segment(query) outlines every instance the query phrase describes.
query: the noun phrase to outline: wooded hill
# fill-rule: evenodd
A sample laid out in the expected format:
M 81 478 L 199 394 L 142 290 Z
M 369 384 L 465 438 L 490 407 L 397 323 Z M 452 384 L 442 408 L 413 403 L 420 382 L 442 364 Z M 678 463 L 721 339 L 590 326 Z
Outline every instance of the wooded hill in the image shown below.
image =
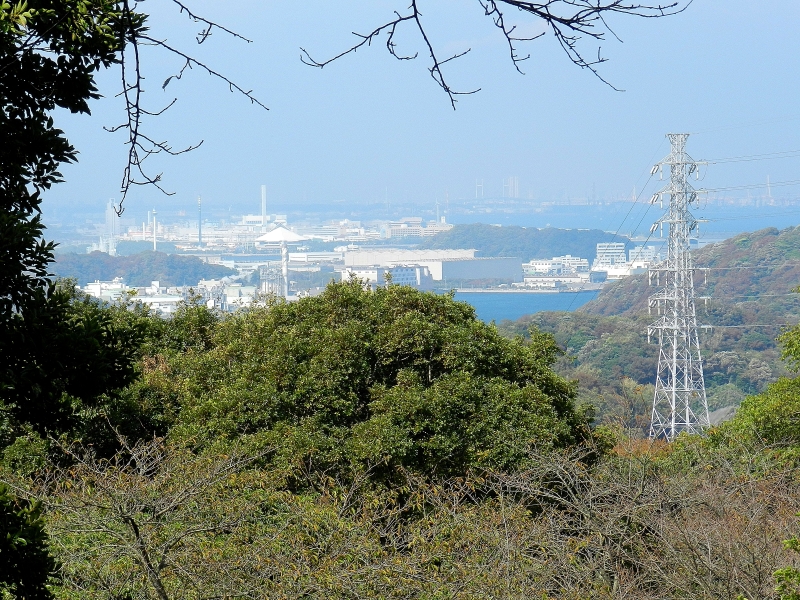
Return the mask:
M 759 317 L 767 324 L 790 322 L 794 324 L 800 314 L 799 295 L 791 293 L 800 283 L 800 227 L 781 229 L 769 228 L 750 233 L 744 233 L 719 243 L 709 245 L 693 253 L 694 263 L 698 270 L 695 274 L 695 285 L 698 296 L 710 296 L 709 309 L 714 317 L 718 317 L 714 310 L 725 306 L 726 320 L 721 322 L 711 320 L 710 325 L 754 324 Z M 647 312 L 647 297 L 654 292 L 648 288 L 647 274 L 643 274 L 618 281 L 607 286 L 597 298 L 583 307 L 581 311 L 599 315 L 637 315 Z
M 775 339 L 786 327 L 800 321 L 800 295 L 792 291 L 800 282 L 800 227 L 781 230 L 771 228 L 736 236 L 723 242 L 705 247 L 693 254 L 697 268 L 709 268 L 707 272 L 698 270 L 695 276 L 697 296 L 710 296 L 708 302 L 697 300 L 698 323 L 714 326 L 712 330 L 700 332 L 710 410 L 738 405 L 745 396 L 763 391 L 769 382 L 786 374 Z M 657 316 L 647 314 L 647 297 L 655 291 L 643 274 L 609 284 L 595 299 L 574 313 L 541 313 L 500 325 L 507 332 L 522 333 L 532 323 L 553 334 L 570 357 L 559 364 L 559 373 L 579 381 L 581 399 L 594 405 L 601 419 L 618 420 L 623 412 L 627 423 L 643 425 L 648 422 L 657 358 L 657 345 L 647 345 L 646 328 Z
M 53 246 L 44 240 L 40 200 L 77 154 L 51 116 L 89 111 L 98 68 L 128 62 L 122 50 L 149 43 L 147 16 L 125 2 L 25 2 L 0 5 L 0 88 L 4 117 L 0 121 L 0 531 L 0 600 L 366 599 L 485 600 L 517 598 L 573 600 L 797 600 L 800 596 L 800 493 L 800 379 L 779 379 L 762 394 L 748 398 L 732 421 L 699 435 L 680 435 L 674 442 L 640 440 L 624 428 L 597 427 L 574 400 L 578 389 L 551 369 L 560 352 L 553 337 L 532 327 L 525 338 L 505 339 L 464 302 L 398 285 L 369 291 L 356 281 L 330 284 L 321 295 L 288 303 L 273 299 L 234 314 L 220 314 L 198 301 L 187 302 L 166 320 L 133 302 L 103 303 L 50 280 Z M 605 317 L 582 313 L 579 318 L 597 319 L 570 340 L 578 354 L 596 343 L 619 347 L 618 332 L 602 329 Z M 800 326 L 782 338 L 789 359 L 800 361 Z M 187 284 L 151 270 L 146 277 Z
M 87 254 L 62 254 L 56 256 L 56 262 L 52 264 L 51 270 L 57 277 L 74 279 L 82 286 L 97 280 L 108 281 L 121 276 L 127 285 L 135 287 L 148 286 L 153 281 L 159 281 L 162 286 L 196 285 L 200 279 L 216 279 L 228 276 L 236 275 L 236 271 L 220 265 L 207 264 L 196 256 L 184 256 L 159 252 L 147 251 L 126 256 L 113 256 L 100 252 L 94 252 Z
M 627 237 L 612 234 L 601 230 L 567 229 L 546 228 L 542 229 L 513 226 L 500 227 L 483 224 L 471 224 L 467 225 L 457 225 L 450 231 L 441 233 L 424 240 L 417 247 L 421 249 L 476 249 L 479 256 L 488 257 L 505 256 L 521 258 L 525 262 L 534 259 L 550 258 L 568 254 L 588 259 L 592 262 L 596 254 L 596 244 L 603 242 L 624 242 L 631 247 Z
M 0 590 L 42 590 L 3 596 L 55 600 L 123 598 L 298 598 L 365 599 L 580 598 L 630 600 L 733 598 L 795 600 L 800 587 L 797 528 L 800 437 L 798 380 L 780 380 L 763 395 L 749 398 L 732 421 L 701 436 L 681 436 L 673 443 L 639 441 L 622 428 L 594 427 L 574 401 L 576 388 L 550 369 L 559 352 L 551 336 L 531 329 L 527 340 L 502 338 L 494 326 L 477 320 L 473 308 L 450 297 L 397 286 L 370 291 L 353 282 L 330 284 L 322 295 L 287 304 L 279 301 L 231 315 L 220 315 L 201 304 L 186 304 L 168 321 L 135 306 L 99 304 L 65 285 L 57 289 L 58 313 L 25 332 L 38 336 L 19 348 L 11 368 L 1 371 L 0 452 Z M 583 335 L 608 339 L 621 333 L 603 325 L 625 317 L 583 316 L 597 321 Z M 786 343 L 794 360 L 800 359 L 800 329 Z

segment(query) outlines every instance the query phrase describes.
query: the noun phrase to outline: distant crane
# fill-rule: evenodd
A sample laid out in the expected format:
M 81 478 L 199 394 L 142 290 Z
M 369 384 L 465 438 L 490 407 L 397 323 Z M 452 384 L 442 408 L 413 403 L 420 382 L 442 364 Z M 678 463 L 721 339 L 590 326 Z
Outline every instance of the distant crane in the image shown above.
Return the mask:
M 650 283 L 656 282 L 661 289 L 648 300 L 649 312 L 655 310 L 660 317 L 648 327 L 648 339 L 655 335 L 659 343 L 659 357 L 649 437 L 672 440 L 681 432 L 698 433 L 710 425 L 696 315 L 692 259 L 690 249 L 690 235 L 699 223 L 688 209 L 697 199 L 697 194 L 688 181 L 690 175 L 697 172 L 698 165 L 707 163 L 695 161 L 685 151 L 688 134 L 667 134 L 671 144 L 671 153 L 652 168 L 652 175 L 668 165 L 670 172 L 669 184 L 651 198 L 651 204 L 663 200 L 664 195 L 669 196 L 669 209 L 651 228 L 651 234 L 667 223 L 669 230 L 667 259 L 649 270 Z

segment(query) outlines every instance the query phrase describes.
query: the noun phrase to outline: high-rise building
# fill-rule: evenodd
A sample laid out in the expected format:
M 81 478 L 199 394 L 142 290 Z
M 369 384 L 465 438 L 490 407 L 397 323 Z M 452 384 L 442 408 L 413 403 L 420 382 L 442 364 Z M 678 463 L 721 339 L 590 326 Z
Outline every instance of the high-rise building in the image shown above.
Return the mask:
M 119 216 L 114 205 L 114 200 L 110 199 L 107 204 L 105 215 L 105 229 L 104 236 L 101 236 L 101 246 L 105 248 L 109 255 L 116 256 L 116 247 L 117 239 L 120 233 L 120 229 Z
M 619 242 L 611 242 L 609 243 L 598 243 L 596 246 L 596 257 L 592 265 L 592 270 L 600 270 L 611 267 L 624 265 L 627 261 L 625 249 L 625 243 Z

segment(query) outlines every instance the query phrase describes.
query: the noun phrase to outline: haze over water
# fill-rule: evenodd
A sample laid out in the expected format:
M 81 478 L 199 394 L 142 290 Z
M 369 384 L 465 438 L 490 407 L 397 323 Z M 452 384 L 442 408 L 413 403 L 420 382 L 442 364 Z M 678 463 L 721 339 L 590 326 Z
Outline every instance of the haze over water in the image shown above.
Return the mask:
M 271 109 L 267 112 L 230 93 L 227 86 L 194 70 L 162 90 L 161 83 L 183 65 L 144 51 L 147 106 L 153 111 L 177 97 L 179 103 L 161 118 L 148 121 L 147 132 L 178 147 L 204 140 L 199 150 L 175 158 L 153 157 L 153 169 L 173 196 L 165 196 L 150 186 L 133 189 L 125 216 L 141 224 L 152 207 L 167 219 L 169 212 L 194 214 L 198 194 L 208 215 L 241 214 L 257 210 L 261 183 L 268 186 L 270 211 L 297 215 L 328 207 L 330 218 L 344 218 L 366 206 L 406 207 L 420 217 L 434 214 L 437 200 L 444 212 L 448 199 L 474 200 L 478 180 L 485 198 L 502 198 L 506 179 L 518 176 L 519 198 L 538 202 L 583 199 L 606 201 L 641 193 L 644 204 L 663 182 L 647 178 L 652 164 L 667 154 L 666 132 L 689 131 L 688 153 L 700 160 L 799 149 L 800 41 L 795 30 L 800 14 L 800 2 L 761 0 L 756 11 L 746 0 L 692 3 L 682 14 L 662 19 L 614 18 L 610 24 L 624 44 L 609 37 L 602 44 L 601 74 L 621 92 L 571 64 L 549 34 L 521 49 L 530 54 L 519 75 L 509 62 L 507 45 L 476 3 L 426 2 L 425 17 L 433 41 L 444 55 L 470 49 L 469 54 L 446 65 L 449 82 L 458 89 L 481 89 L 480 93 L 460 98 L 455 111 L 430 77 L 421 41 L 409 31 L 397 40 L 409 55 L 421 50 L 418 60 L 398 62 L 378 43 L 319 71 L 299 62 L 300 47 L 323 59 L 353 43 L 352 31 L 367 31 L 404 6 L 359 0 L 333 11 L 321 0 L 298 3 L 249 3 L 238 1 L 203 5 L 203 13 L 253 40 L 249 45 L 218 34 L 200 47 L 195 44 L 196 27 L 165 5 L 153 4 L 153 34 L 193 53 L 255 93 Z M 59 122 L 80 153 L 78 164 L 64 166 L 65 181 L 45 194 L 44 215 L 48 223 L 102 212 L 109 198 L 117 198 L 126 150 L 123 139 L 102 130 L 122 119 L 117 72 L 100 74 L 101 100 L 92 103 L 92 117 L 58 114 Z M 621 203 L 609 207 L 567 206 L 530 214 L 448 213 L 449 222 L 480 222 L 646 232 L 659 211 L 653 209 L 639 224 L 638 209 L 624 222 L 628 206 Z M 767 196 L 766 182 L 798 180 L 799 156 L 776 160 L 710 164 L 696 186 L 711 188 L 759 184 L 761 188 L 723 193 L 736 198 Z M 798 223 L 798 215 L 764 206 L 738 209 L 734 215 L 708 208 L 706 231 L 737 231 Z M 771 196 L 797 200 L 800 186 L 775 186 Z M 587 40 L 580 48 L 589 57 L 597 54 L 597 44 Z M 536 21 L 523 20 L 520 32 L 538 33 Z

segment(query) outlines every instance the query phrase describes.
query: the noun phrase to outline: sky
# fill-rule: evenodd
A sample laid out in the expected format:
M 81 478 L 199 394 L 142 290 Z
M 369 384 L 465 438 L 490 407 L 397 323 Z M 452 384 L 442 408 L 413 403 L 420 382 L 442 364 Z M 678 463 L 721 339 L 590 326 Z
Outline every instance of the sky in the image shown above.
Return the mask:
M 174 108 L 143 125 L 148 134 L 177 148 L 203 141 L 201 148 L 180 156 L 153 160 L 153 172 L 163 172 L 163 186 L 175 195 L 166 196 L 151 187 L 133 189 L 126 201 L 126 217 L 142 222 L 151 207 L 162 213 L 194 212 L 199 194 L 208 211 L 259 212 L 261 184 L 267 185 L 270 213 L 319 204 L 368 205 L 387 201 L 433 206 L 437 200 L 475 197 L 475 180 L 482 180 L 486 196 L 501 196 L 504 178 L 518 176 L 521 197 L 539 200 L 590 197 L 611 199 L 644 189 L 652 164 L 668 153 L 667 132 L 690 132 L 688 151 L 695 159 L 706 159 L 800 150 L 800 36 L 796 35 L 800 4 L 795 0 L 695 0 L 683 13 L 658 20 L 615 15 L 608 20 L 621 42 L 609 35 L 599 44 L 607 60 L 598 70 L 619 92 L 570 62 L 551 34 L 522 46 L 524 76 L 514 71 L 505 42 L 475 0 L 418 0 L 427 32 L 441 57 L 469 49 L 468 55 L 445 65 L 445 74 L 454 89 L 481 91 L 459 99 L 456 110 L 430 76 L 422 40 L 410 27 L 397 33 L 401 51 L 420 56 L 412 61 L 396 61 L 380 43 L 343 58 L 321 70 L 301 63 L 301 46 L 320 60 L 336 54 L 354 42 L 351 32 L 367 32 L 407 6 L 407 0 L 292 1 L 254 0 L 189 0 L 190 8 L 252 40 L 249 44 L 217 32 L 200 47 L 193 40 L 200 27 L 180 14 L 173 2 L 149 0 L 139 4 L 149 14 L 153 35 L 191 54 L 252 92 L 269 110 L 261 109 L 229 90 L 227 85 L 195 68 L 162 89 L 163 80 L 181 68 L 182 60 L 159 49 L 144 48 L 145 104 L 152 111 L 178 98 Z M 66 181 L 49 191 L 44 204 L 45 221 L 102 211 L 108 199 L 120 200 L 119 185 L 125 161 L 124 137 L 103 130 L 123 120 L 118 69 L 111 69 L 97 78 L 103 98 L 92 103 L 92 116 L 56 113 L 56 122 L 80 152 L 79 162 L 62 169 Z M 799 179 L 800 155 L 789 158 L 709 165 L 702 187 L 724 187 Z M 542 23 L 509 10 L 507 14 L 526 36 L 543 31 Z M 774 187 L 773 196 L 800 197 L 800 186 Z M 597 55 L 598 43 L 586 39 L 580 46 L 587 56 Z M 592 217 L 576 208 L 575 226 L 589 226 Z

